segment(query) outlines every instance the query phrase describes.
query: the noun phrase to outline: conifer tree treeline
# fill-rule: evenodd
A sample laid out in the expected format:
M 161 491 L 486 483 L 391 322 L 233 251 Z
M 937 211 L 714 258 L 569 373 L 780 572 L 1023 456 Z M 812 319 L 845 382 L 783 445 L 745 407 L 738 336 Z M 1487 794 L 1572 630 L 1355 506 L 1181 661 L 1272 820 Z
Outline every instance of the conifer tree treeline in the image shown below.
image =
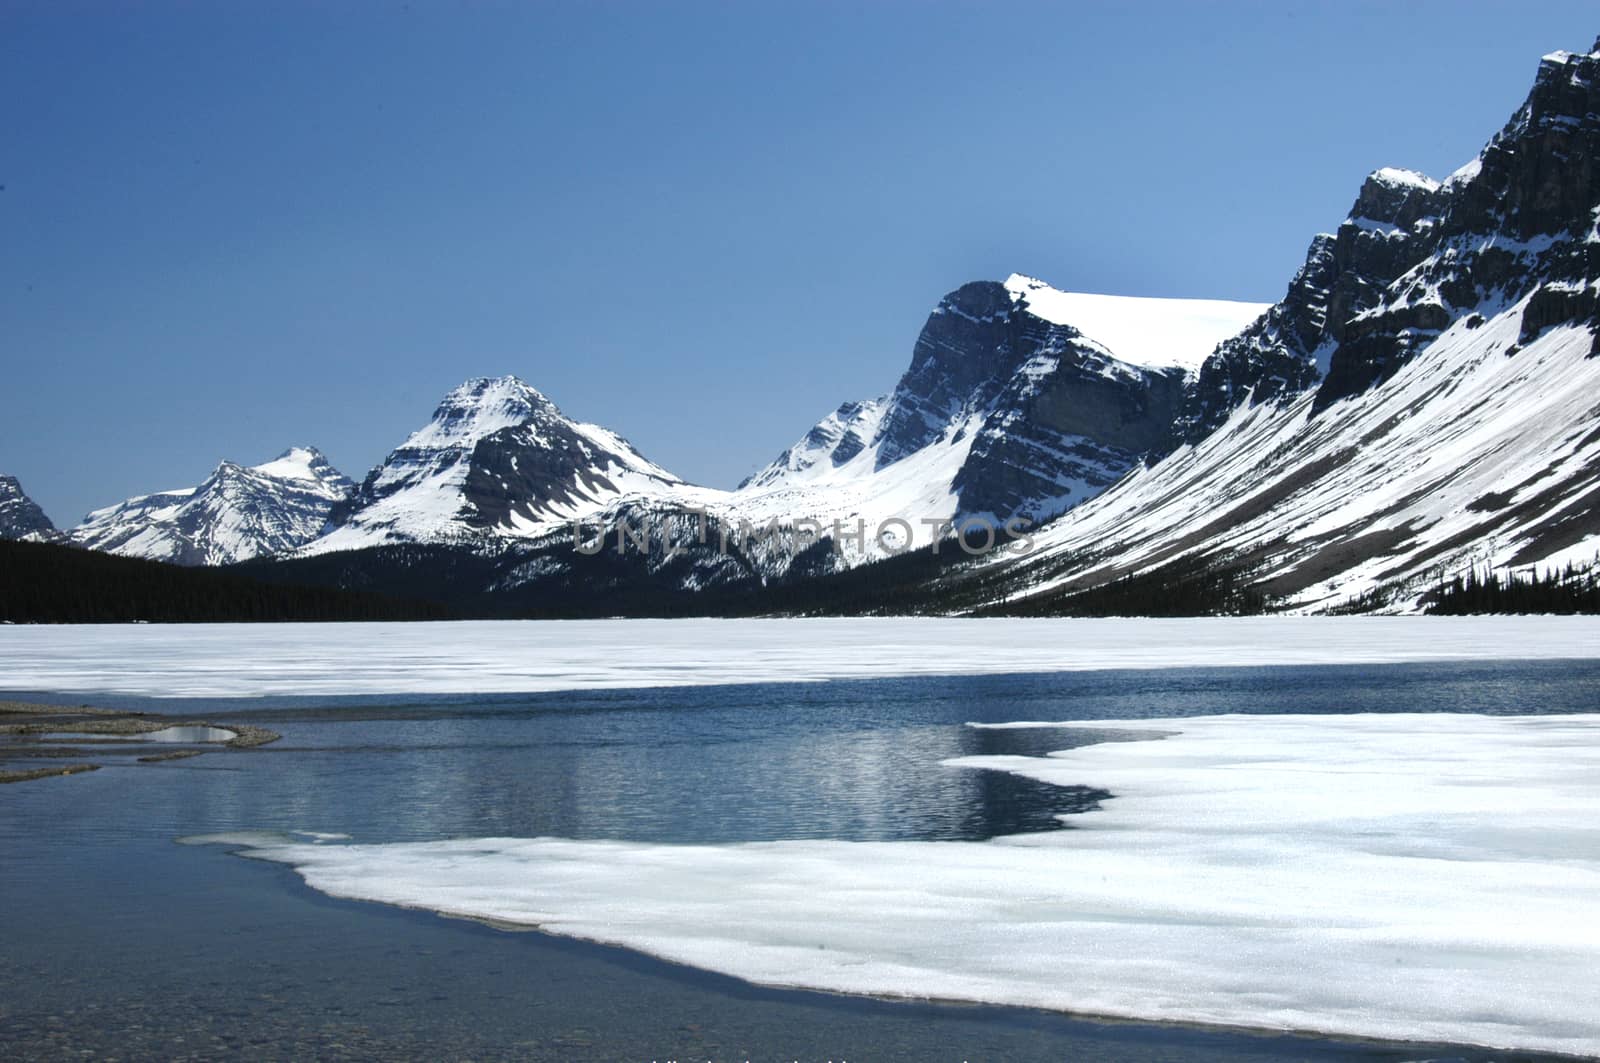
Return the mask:
M 1569 563 L 1563 570 L 1540 573 L 1532 571 L 1500 573 L 1486 567 L 1480 571 L 1476 566 L 1468 574 L 1440 583 L 1427 612 L 1444 615 L 1459 615 L 1489 613 L 1534 613 L 1557 614 L 1600 613 L 1600 564 L 1579 568 Z
M 36 623 L 391 620 L 449 618 L 452 612 L 440 605 L 333 588 L 271 584 L 214 569 L 190 568 L 57 545 L 0 540 L 0 622 Z

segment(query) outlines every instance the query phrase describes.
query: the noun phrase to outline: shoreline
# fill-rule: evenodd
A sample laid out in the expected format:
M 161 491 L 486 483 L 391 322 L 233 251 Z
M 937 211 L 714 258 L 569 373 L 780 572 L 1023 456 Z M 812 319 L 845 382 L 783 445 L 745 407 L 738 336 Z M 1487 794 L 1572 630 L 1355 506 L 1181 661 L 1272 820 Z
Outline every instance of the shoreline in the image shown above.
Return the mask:
M 42 759 L 74 759 L 113 752 L 137 754 L 136 763 L 156 763 L 191 758 L 220 749 L 231 751 L 251 750 L 280 740 L 281 734 L 252 724 L 229 723 L 226 727 L 203 720 L 141 712 L 129 712 L 86 705 L 68 706 L 0 699 L 0 764 Z M 88 760 L 59 767 L 0 769 L 0 785 L 86 773 L 106 765 Z M 194 741 L 174 740 L 180 748 L 154 753 L 149 752 L 150 746 L 168 743 L 164 738 L 141 742 L 139 738 L 178 728 L 206 729 L 231 734 L 227 739 L 202 738 Z
M 552 931 L 544 926 L 438 910 L 421 906 L 376 902 L 325 893 L 334 900 L 357 905 L 377 905 L 451 921 L 475 923 L 504 934 L 535 934 L 548 940 L 568 942 L 603 950 L 625 953 L 694 975 L 727 978 L 762 991 L 822 996 L 842 1000 L 955 1009 L 998 1009 L 1106 1027 L 1167 1030 L 1217 1036 L 1241 1036 L 1265 1039 L 1289 1038 L 1400 1052 L 1455 1053 L 1514 1053 L 1519 1061 L 1594 1063 L 1600 1056 L 1556 1052 L 1477 1043 L 1387 1039 L 1327 1032 L 1312 1028 L 1259 1026 L 1131 1016 L 1035 1006 L 998 1001 L 924 995 L 845 991 L 809 986 L 752 980 L 678 961 L 642 948 L 620 945 L 598 939 Z M 228 854 L 250 858 L 237 850 Z

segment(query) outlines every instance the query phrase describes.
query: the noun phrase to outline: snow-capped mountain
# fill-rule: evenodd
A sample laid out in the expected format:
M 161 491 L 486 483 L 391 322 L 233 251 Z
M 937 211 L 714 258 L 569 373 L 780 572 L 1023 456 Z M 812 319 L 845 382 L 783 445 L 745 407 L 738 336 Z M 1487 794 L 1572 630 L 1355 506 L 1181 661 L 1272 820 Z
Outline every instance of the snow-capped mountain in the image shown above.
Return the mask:
M 998 525 L 1014 517 L 1042 522 L 1103 491 L 1148 456 L 1165 451 L 1184 396 L 1184 382 L 1215 347 L 1268 309 L 1265 305 L 1207 300 L 1145 299 L 1061 292 L 1036 279 L 1014 274 L 1006 281 L 969 283 L 944 297 L 930 316 L 915 345 L 911 364 L 892 393 L 877 399 L 843 404 L 777 459 L 744 482 L 729 503 L 741 516 L 866 520 L 870 529 L 893 517 L 911 523 L 918 546 L 937 535 L 937 522 L 982 517 Z
M 321 533 L 333 506 L 348 495 L 353 485 L 313 447 L 293 447 L 269 462 L 249 468 L 224 460 L 200 486 L 135 497 L 91 513 L 64 537 L 77 546 L 129 556 L 189 565 L 218 565 L 289 552 Z
M 295 551 L 303 578 L 379 590 L 403 582 L 417 596 L 437 593 L 433 573 L 453 572 L 446 589 L 451 596 L 508 595 L 543 604 L 551 595 L 668 594 L 743 587 L 836 571 L 948 535 L 947 522 L 982 516 L 998 526 L 1014 515 L 1040 521 L 1103 490 L 1146 457 L 1166 449 L 1189 375 L 1216 345 L 1266 309 L 1264 305 L 1197 300 L 1142 299 L 1065 293 L 1017 274 L 1006 281 L 966 284 L 936 305 L 916 342 L 910 366 L 894 390 L 880 399 L 846 404 L 733 492 L 691 485 L 651 462 L 613 431 L 572 421 L 538 391 L 514 377 L 473 379 L 448 393 L 430 421 L 391 453 L 332 514 L 324 534 Z
M 720 527 L 817 524 L 855 528 L 863 520 L 873 533 L 888 518 L 903 519 L 914 543 L 930 543 L 940 522 L 975 514 L 1043 520 L 1103 489 L 1168 439 L 1186 375 L 1216 344 L 1266 308 L 1252 304 L 1071 295 L 1016 275 L 1007 282 L 968 284 L 939 302 L 916 343 L 910 368 L 889 396 L 843 406 L 733 493 L 691 485 L 648 460 L 613 431 L 568 419 L 546 396 L 514 377 L 475 379 L 448 393 L 427 424 L 392 452 L 331 515 L 327 533 L 300 551 L 309 555 L 398 543 L 455 543 L 493 550 L 511 542 L 571 542 L 574 519 L 603 530 L 622 526 L 689 531 L 691 515 L 703 512 Z M 749 546 L 744 561 L 765 574 L 783 572 L 805 541 Z M 1125 359 L 1066 320 L 1078 315 L 1131 352 Z M 885 553 L 870 541 L 840 555 L 847 564 Z M 702 559 L 725 579 L 750 574 L 750 569 Z M 703 547 L 697 523 L 689 547 Z
M 542 535 L 626 496 L 653 497 L 689 486 L 642 456 L 629 442 L 604 427 L 572 421 L 538 391 L 514 376 L 472 379 L 447 394 L 428 423 L 395 448 L 330 515 L 328 531 L 306 550 L 321 553 L 395 543 L 477 543 Z
M 1031 549 L 830 576 L 855 607 L 877 608 L 887 588 L 916 608 L 1060 609 L 1071 595 L 1132 577 L 1161 594 L 1187 580 L 1224 572 L 1268 607 L 1309 610 L 1415 609 L 1438 583 L 1471 567 L 1546 568 L 1600 558 L 1600 125 L 1600 41 L 1595 51 L 1545 56 L 1528 100 L 1476 159 L 1441 181 L 1399 168 L 1373 172 L 1337 231 L 1317 236 L 1280 302 L 1270 305 L 1068 294 L 1026 276 L 965 285 L 940 300 L 917 338 L 909 368 L 887 395 L 843 404 L 733 492 L 693 486 L 652 463 L 613 431 L 572 421 L 533 388 L 510 376 L 464 383 L 344 501 L 326 503 L 327 525 L 257 552 L 295 552 L 304 578 L 455 600 L 488 611 L 693 611 L 696 593 L 738 609 L 791 608 L 786 587 L 895 552 L 873 534 L 896 521 L 892 546 L 927 545 L 967 518 L 1040 521 Z M 176 528 L 211 490 L 148 496 L 90 516 L 114 549 L 171 550 Z M 842 530 L 844 548 L 783 536 L 721 545 L 723 532 L 804 524 Z M 616 544 L 632 528 L 644 539 L 628 549 L 574 550 L 573 520 Z M 824 592 L 802 595 L 804 608 L 830 608 Z
M 1371 174 L 1338 232 L 1317 237 L 1283 301 L 1205 362 L 1178 426 L 1186 445 L 1040 533 L 1038 550 L 1025 560 L 1001 561 L 1006 598 L 1040 601 L 1137 573 L 1237 566 L 1272 603 L 1315 611 L 1352 605 L 1409 609 L 1439 581 L 1476 565 L 1512 569 L 1591 563 L 1600 553 L 1600 134 L 1600 48 L 1588 54 L 1556 53 L 1543 58 L 1529 99 L 1477 158 L 1443 181 L 1390 168 Z
M 27 539 L 44 540 L 53 538 L 56 531 L 54 525 L 35 502 L 25 494 L 17 478 L 0 474 L 0 539 Z

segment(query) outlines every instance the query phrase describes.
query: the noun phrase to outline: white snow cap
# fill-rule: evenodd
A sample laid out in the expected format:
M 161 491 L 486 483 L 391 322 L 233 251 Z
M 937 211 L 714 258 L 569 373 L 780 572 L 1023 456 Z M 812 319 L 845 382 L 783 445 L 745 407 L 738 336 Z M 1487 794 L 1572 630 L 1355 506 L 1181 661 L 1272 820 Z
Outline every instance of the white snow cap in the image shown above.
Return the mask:
M 293 446 L 269 462 L 251 467 L 252 471 L 279 479 L 314 481 L 322 479 L 314 470 L 317 465 L 327 466 L 327 460 L 316 448 L 307 446 Z
M 1219 343 L 1234 336 L 1268 310 L 1271 304 L 1217 300 L 1152 298 L 1063 292 L 1040 280 L 1020 273 L 1011 275 L 1004 284 L 1015 302 L 1025 302 L 1030 313 L 1054 324 L 1070 325 L 1109 350 L 1121 362 L 1148 368 L 1179 368 L 1196 371 Z
M 1575 59 L 1586 58 L 1590 55 L 1600 54 L 1600 48 L 1586 54 L 1560 50 L 1541 56 L 1541 62 L 1562 65 L 1569 63 Z M 1600 40 L 1595 43 L 1600 46 Z
M 429 423 L 406 440 L 403 447 L 420 449 L 457 446 L 469 446 L 477 440 L 496 431 L 525 423 L 534 411 L 551 403 L 544 395 L 518 377 L 507 375 L 493 378 L 486 377 L 470 379 L 447 393 Z
M 1418 171 L 1393 167 L 1382 167 L 1369 175 L 1369 180 L 1375 180 L 1381 183 L 1395 186 L 1416 188 L 1426 191 L 1434 191 L 1440 187 L 1440 182 Z

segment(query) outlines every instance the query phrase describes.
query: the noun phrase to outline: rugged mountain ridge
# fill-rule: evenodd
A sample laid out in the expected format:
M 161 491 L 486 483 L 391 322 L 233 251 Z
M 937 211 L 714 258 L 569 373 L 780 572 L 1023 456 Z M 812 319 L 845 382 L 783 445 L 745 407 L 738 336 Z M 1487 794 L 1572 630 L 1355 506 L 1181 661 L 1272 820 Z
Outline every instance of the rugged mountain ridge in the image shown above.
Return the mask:
M 48 540 L 54 537 L 56 530 L 53 524 L 38 505 L 25 494 L 17 478 L 7 475 L 0 475 L 0 539 L 25 539 Z
M 470 380 L 330 514 L 327 532 L 300 550 L 339 586 L 382 587 L 393 578 L 420 594 L 438 572 L 471 583 L 465 593 L 539 612 L 583 598 L 583 610 L 694 610 L 693 602 L 849 577 L 841 570 L 937 539 L 965 517 L 1045 521 L 1030 551 L 928 564 L 901 557 L 860 576 L 841 601 L 915 602 L 920 609 L 1071 611 L 1080 596 L 1136 581 L 1158 599 L 1195 580 L 1229 585 L 1251 607 L 1322 611 L 1419 608 L 1442 581 L 1464 571 L 1588 564 L 1600 556 L 1600 208 L 1593 160 L 1600 145 L 1600 40 L 1595 51 L 1545 56 L 1528 98 L 1477 158 L 1442 181 L 1391 167 L 1370 175 L 1337 230 L 1317 236 L 1280 302 L 1268 307 L 1074 295 L 1022 276 L 965 285 L 944 297 L 927 320 L 896 389 L 879 398 L 843 404 L 732 493 L 685 484 L 607 430 L 574 422 L 516 378 Z M 824 536 L 747 539 L 742 528 L 803 523 Z M 891 517 L 908 521 L 888 546 L 873 534 Z M 576 551 L 571 523 L 577 520 L 597 550 Z M 152 510 L 178 509 L 183 495 L 148 499 Z
M 1597 273 L 1592 248 L 1581 240 L 1560 239 L 1592 228 L 1596 181 L 1595 51 L 1585 54 L 1558 52 L 1542 58 L 1529 97 L 1478 156 L 1441 182 L 1410 170 L 1383 168 L 1368 176 L 1348 216 L 1335 233 L 1317 235 L 1285 296 L 1258 322 L 1221 346 L 1202 368 L 1177 424 L 1176 442 L 1196 443 L 1221 425 L 1241 402 L 1279 401 L 1317 386 L 1317 411 L 1389 378 L 1462 314 L 1518 300 L 1542 287 L 1526 314 L 1528 340 L 1550 325 L 1572 318 L 1600 322 L 1590 283 Z
M 1327 371 L 1333 351 L 1341 345 L 1347 325 L 1356 314 L 1371 308 L 1405 268 L 1403 249 L 1390 237 L 1401 219 L 1417 220 L 1423 181 L 1430 188 L 1434 183 L 1407 171 L 1383 169 L 1368 177 L 1347 219 L 1334 234 L 1317 234 L 1284 297 L 1260 319 L 1221 346 L 1199 369 L 1174 426 L 1173 444 L 1196 443 L 1221 426 L 1242 402 L 1280 402 L 1319 384 Z
M 354 486 L 313 447 L 292 447 L 268 463 L 248 467 L 224 460 L 199 486 L 141 496 L 89 513 L 81 523 L 64 534 L 66 543 L 130 557 L 189 565 L 223 565 L 265 555 L 282 555 L 319 536 L 334 505 L 347 496 Z
M 937 539 L 940 522 L 976 515 L 1001 523 L 1014 516 L 1041 521 L 1112 483 L 1165 439 L 1181 393 L 1185 369 L 1260 308 L 1254 305 L 1073 296 L 1017 275 L 1009 281 L 970 283 L 945 297 L 930 315 L 899 385 L 882 399 L 844 404 L 771 464 L 730 493 L 691 485 L 650 461 L 612 431 L 570 420 L 540 392 L 514 377 L 472 379 L 446 396 L 427 425 L 394 450 L 330 516 L 328 531 L 300 552 L 312 554 L 404 543 L 450 543 L 480 551 L 546 551 L 538 566 L 523 562 L 504 578 L 542 578 L 570 569 L 574 520 L 613 540 L 622 529 L 647 529 L 658 541 L 641 550 L 640 564 L 656 569 L 690 553 L 684 587 L 783 575 L 815 544 L 816 534 L 789 534 L 808 522 L 829 536 L 835 523 L 857 532 L 849 549 L 822 552 L 824 571 Z M 1096 310 L 1115 333 L 1130 315 L 1165 315 L 1172 325 L 1166 339 L 1127 362 L 1063 319 L 1059 302 L 1074 300 Z M 738 538 L 738 528 L 785 528 L 779 537 Z M 903 520 L 884 543 L 875 538 L 882 521 Z
M 1179 428 L 1185 445 L 1042 533 L 1037 554 L 985 568 L 990 599 L 1016 608 L 1067 609 L 1072 595 L 1121 579 L 1229 568 L 1272 606 L 1307 610 L 1418 608 L 1443 580 L 1473 568 L 1546 570 L 1594 563 L 1600 549 L 1600 199 L 1593 162 L 1600 147 L 1600 47 L 1594 51 L 1544 56 L 1528 99 L 1477 158 L 1442 182 L 1406 171 L 1380 170 L 1368 179 L 1339 232 L 1318 238 L 1284 300 L 1206 362 Z

